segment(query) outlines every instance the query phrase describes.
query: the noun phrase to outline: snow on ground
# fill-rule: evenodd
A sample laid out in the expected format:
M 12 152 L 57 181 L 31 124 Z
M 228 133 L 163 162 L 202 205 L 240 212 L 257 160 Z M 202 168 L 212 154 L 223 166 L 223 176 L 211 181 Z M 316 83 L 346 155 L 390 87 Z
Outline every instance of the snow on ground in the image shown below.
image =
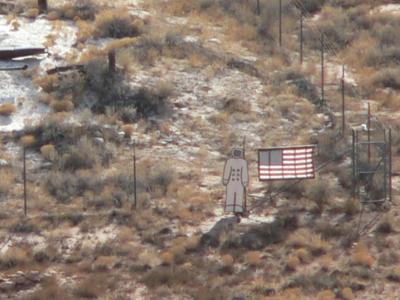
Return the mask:
M 371 11 L 371 14 L 376 13 L 388 13 L 398 15 L 400 14 L 400 4 L 387 4 L 385 5 L 381 5 L 377 7 Z
M 38 90 L 33 84 L 31 79 L 23 76 L 20 71 L 0 71 L 0 88 L 2 91 L 0 98 L 0 104 L 9 103 L 13 103 L 17 108 L 17 112 L 9 117 L 0 117 L 0 131 L 15 131 L 23 129 L 26 123 L 35 123 L 48 113 L 49 109 L 45 105 L 41 104 L 37 101 Z M 12 26 L 7 23 L 5 16 L 0 16 L 0 49 L 39 47 L 43 47 L 49 35 L 54 33 L 54 29 L 52 23 L 46 19 L 38 18 L 34 20 L 23 18 L 16 18 L 20 26 L 17 30 L 13 30 Z M 12 61 L 0 61 L 0 68 L 6 68 L 27 65 L 29 69 L 38 67 L 41 74 L 48 68 L 56 66 L 64 55 L 65 56 L 75 42 L 76 38 L 76 28 L 70 23 L 65 22 L 56 35 L 54 45 L 48 49 L 49 55 L 42 55 L 32 58 L 17 59 Z

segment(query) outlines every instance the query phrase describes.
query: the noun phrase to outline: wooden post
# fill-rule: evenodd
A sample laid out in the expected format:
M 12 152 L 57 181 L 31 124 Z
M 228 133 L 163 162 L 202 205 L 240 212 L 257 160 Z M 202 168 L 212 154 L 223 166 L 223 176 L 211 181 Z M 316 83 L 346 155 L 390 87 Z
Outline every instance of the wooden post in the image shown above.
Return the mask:
M 281 48 L 282 44 L 282 0 L 279 0 L 279 45 Z
M 322 107 L 325 103 L 324 86 L 325 82 L 324 73 L 324 36 L 325 35 L 321 34 L 321 105 Z
M 137 142 L 133 141 L 133 167 L 134 191 L 134 207 L 136 211 L 137 209 L 137 186 L 136 169 L 136 143 Z
M 303 10 L 301 10 L 300 19 L 300 64 L 303 64 L 303 16 L 304 18 L 303 14 Z
M 27 187 L 26 180 L 27 182 L 26 175 L 26 148 L 27 147 L 23 146 L 23 179 L 24 197 L 24 215 L 27 216 Z
M 257 15 L 260 16 L 261 14 L 260 0 L 257 0 Z
M 370 125 L 371 117 L 370 104 L 368 101 L 368 109 L 367 122 L 367 126 L 368 144 L 368 164 L 370 164 L 371 158 L 371 143 L 370 145 L 371 139 L 371 132 L 370 128 L 371 124 Z
M 342 69 L 341 87 L 342 105 L 342 134 L 344 137 L 345 133 L 345 68 L 343 64 Z
M 48 8 L 47 0 L 38 0 L 38 8 L 40 13 L 42 13 L 47 12 Z

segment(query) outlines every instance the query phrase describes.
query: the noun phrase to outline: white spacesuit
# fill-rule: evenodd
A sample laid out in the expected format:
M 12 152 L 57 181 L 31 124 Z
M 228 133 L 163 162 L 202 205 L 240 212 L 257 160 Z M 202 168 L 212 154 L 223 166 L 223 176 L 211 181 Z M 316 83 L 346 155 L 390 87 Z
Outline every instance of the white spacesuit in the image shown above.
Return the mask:
M 246 160 L 243 159 L 243 151 L 240 149 L 234 149 L 232 152 L 232 157 L 227 160 L 225 164 L 223 178 L 223 184 L 227 187 L 226 192 L 225 212 L 246 213 L 246 193 L 245 189 L 248 184 L 249 180 L 248 175 L 248 168 Z

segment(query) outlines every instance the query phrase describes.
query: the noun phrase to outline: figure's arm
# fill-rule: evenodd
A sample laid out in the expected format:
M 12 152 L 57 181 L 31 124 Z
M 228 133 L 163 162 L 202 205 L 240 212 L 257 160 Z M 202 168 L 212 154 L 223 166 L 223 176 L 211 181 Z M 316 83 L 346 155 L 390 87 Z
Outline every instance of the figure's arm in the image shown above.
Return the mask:
M 231 172 L 231 166 L 230 159 L 228 159 L 225 164 L 223 176 L 223 184 L 226 185 L 228 184 Z
M 247 186 L 249 181 L 248 170 L 248 168 L 247 161 L 244 160 L 242 167 L 241 177 L 242 183 L 245 186 Z

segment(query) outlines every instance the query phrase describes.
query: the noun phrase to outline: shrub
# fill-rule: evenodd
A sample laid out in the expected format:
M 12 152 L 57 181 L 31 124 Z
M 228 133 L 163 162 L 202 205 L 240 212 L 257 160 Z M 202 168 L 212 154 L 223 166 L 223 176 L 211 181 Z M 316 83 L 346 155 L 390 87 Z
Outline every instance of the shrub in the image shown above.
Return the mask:
M 186 284 L 192 281 L 194 277 L 191 271 L 186 268 L 180 267 L 171 266 L 165 267 L 166 266 L 160 266 L 150 271 L 143 276 L 142 281 L 148 287 L 151 289 L 164 285 L 171 287 L 176 286 L 181 286 Z
M 391 88 L 395 90 L 400 90 L 400 71 L 396 68 L 387 68 L 377 72 L 372 78 L 372 84 L 379 87 L 384 88 Z
M 234 263 L 234 259 L 233 259 L 232 255 L 228 254 L 224 255 L 221 258 L 222 263 L 223 267 L 232 267 Z
M 54 112 L 66 112 L 71 111 L 74 109 L 74 105 L 72 101 L 68 100 L 52 100 L 50 103 L 50 107 L 52 108 Z
M 27 148 L 32 146 L 34 145 L 36 141 L 35 136 L 31 135 L 24 135 L 20 140 L 21 144 L 25 147 Z
M 331 292 L 333 291 L 327 290 L 322 290 L 324 291 L 320 291 L 317 295 L 317 300 L 335 300 L 336 298 L 335 293 Z
M 124 10 L 116 11 L 109 10 L 105 10 L 96 16 L 95 24 L 96 30 L 96 35 L 103 38 L 108 37 L 115 38 L 132 37 L 140 35 L 144 24 L 139 18 L 135 18 L 128 13 L 128 12 Z
M 326 182 L 321 179 L 317 181 L 312 183 L 308 189 L 307 191 L 307 195 L 308 199 L 315 203 L 316 207 L 318 213 L 321 213 L 323 211 L 324 207 L 328 202 L 330 197 L 329 192 L 329 188 L 326 183 Z
M 102 275 L 94 274 L 90 276 L 90 277 L 79 282 L 73 291 L 73 293 L 76 297 L 87 298 L 97 298 L 104 293 L 107 287 L 105 275 L 101 274 Z
M 246 254 L 246 260 L 249 265 L 254 267 L 257 266 L 261 265 L 262 262 L 261 257 L 261 253 L 258 251 L 251 251 L 247 253 Z
M 9 116 L 15 113 L 16 112 L 16 108 L 14 104 L 10 103 L 0 104 L 0 116 Z
M 71 146 L 68 150 L 62 157 L 60 163 L 63 170 L 75 171 L 79 169 L 88 169 L 92 168 L 99 162 L 98 151 L 98 147 L 96 147 L 86 138 L 82 138 L 76 146 Z
M 343 289 L 342 289 L 340 293 L 341 297 L 345 300 L 352 300 L 356 299 L 351 288 L 347 287 Z
M 354 250 L 352 257 L 352 260 L 353 264 L 371 268 L 374 263 L 374 259 L 369 252 L 368 247 L 364 244 L 361 243 L 357 245 L 357 246 Z
M 124 133 L 126 137 L 131 137 L 134 131 L 134 126 L 131 124 L 126 124 L 121 127 L 123 128 L 121 128 Z
M 72 300 L 73 298 L 68 295 L 65 290 L 59 286 L 57 281 L 54 277 L 50 277 L 45 280 L 40 288 L 35 290 L 35 291 L 25 299 L 30 300 L 36 300 L 51 299 L 68 300 Z
M 287 261 L 286 264 L 286 268 L 291 271 L 293 271 L 297 269 L 297 268 L 300 264 L 300 259 L 296 256 L 290 256 Z
M 167 266 L 172 264 L 174 260 L 174 255 L 170 252 L 164 252 L 161 254 L 161 258 L 162 264 Z
M 0 256 L 0 267 L 4 269 L 7 269 L 26 264 L 28 261 L 28 256 L 26 252 L 22 249 L 18 247 L 13 247 L 9 249 L 8 248 L 7 252 Z
M 40 149 L 40 151 L 43 157 L 48 160 L 50 161 L 54 161 L 56 159 L 57 155 L 57 151 L 54 146 L 55 145 L 49 144 L 45 145 L 43 145 Z

